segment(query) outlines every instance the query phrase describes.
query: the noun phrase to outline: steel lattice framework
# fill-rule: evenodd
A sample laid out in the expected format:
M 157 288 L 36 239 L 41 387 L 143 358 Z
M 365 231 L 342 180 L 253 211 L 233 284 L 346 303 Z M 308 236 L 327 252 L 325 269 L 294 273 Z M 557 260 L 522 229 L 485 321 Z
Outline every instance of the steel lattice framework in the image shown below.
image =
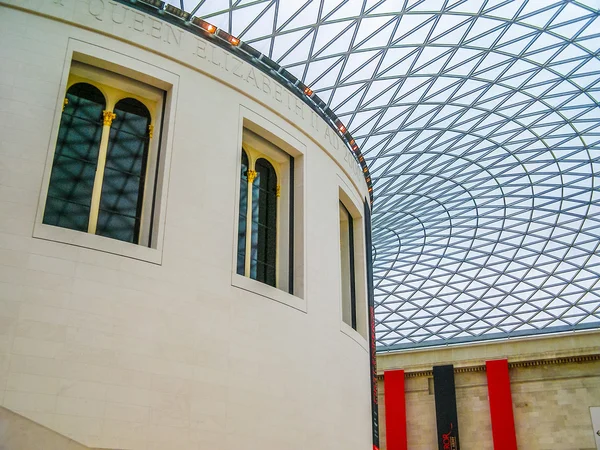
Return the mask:
M 599 192 L 600 148 L 600 17 L 598 0 L 286 0 L 202 0 L 169 2 L 208 21 L 243 40 L 283 66 L 315 91 L 348 127 L 368 160 L 375 188 L 374 227 L 377 338 L 379 351 L 600 326 L 600 196 Z

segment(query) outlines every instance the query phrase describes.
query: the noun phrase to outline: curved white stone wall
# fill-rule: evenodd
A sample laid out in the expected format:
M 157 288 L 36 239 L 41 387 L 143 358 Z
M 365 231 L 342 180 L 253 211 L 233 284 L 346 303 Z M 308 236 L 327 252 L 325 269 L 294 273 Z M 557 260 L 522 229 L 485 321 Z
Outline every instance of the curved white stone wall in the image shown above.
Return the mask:
M 357 218 L 368 195 L 362 173 L 334 132 L 302 102 L 248 64 L 196 36 L 108 0 L 18 0 L 0 3 L 1 56 L 0 70 L 0 397 L 3 406 L 91 447 L 131 449 L 365 449 L 371 447 L 370 384 L 366 318 L 363 227 L 357 227 L 359 333 L 341 321 L 338 199 L 342 199 Z M 118 72 L 167 91 L 167 105 L 161 145 L 164 152 L 162 188 L 157 200 L 160 210 L 156 248 L 147 248 L 41 224 L 42 211 L 68 76 L 73 59 Z M 235 275 L 239 158 L 243 124 L 257 130 L 297 158 L 296 296 L 267 289 Z

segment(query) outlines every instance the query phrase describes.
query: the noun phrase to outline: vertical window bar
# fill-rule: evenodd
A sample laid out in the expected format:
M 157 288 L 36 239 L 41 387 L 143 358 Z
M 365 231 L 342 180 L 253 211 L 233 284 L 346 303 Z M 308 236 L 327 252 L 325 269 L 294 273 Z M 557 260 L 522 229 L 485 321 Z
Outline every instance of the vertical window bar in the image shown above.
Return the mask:
M 148 242 L 148 247 L 152 247 L 153 242 L 152 238 L 153 234 L 155 216 L 156 199 L 158 190 L 159 176 L 160 173 L 159 170 L 161 166 L 161 145 L 163 133 L 164 122 L 166 110 L 165 106 L 166 104 L 166 97 L 167 93 L 163 91 L 162 100 L 162 108 L 160 126 L 158 137 L 157 154 L 156 159 L 154 183 L 153 191 L 152 196 L 152 209 L 150 217 L 149 231 Z
M 112 122 L 116 116 L 111 110 L 105 110 L 103 113 L 103 123 L 102 134 L 93 188 L 93 192 L 91 202 L 91 208 L 87 232 L 92 234 L 96 234 L 101 196 L 102 191 L 108 144 L 109 143 L 110 131 Z
M 288 273 L 288 292 L 293 295 L 294 291 L 294 217 L 294 156 L 289 155 L 290 164 L 289 187 L 289 257 L 288 262 L 289 266 Z
M 355 277 L 354 244 L 353 218 L 344 204 L 340 200 L 339 204 L 340 214 L 340 244 L 341 266 L 342 306 L 342 318 L 345 323 L 356 330 L 357 326 Z
M 376 360 L 376 342 L 375 327 L 373 269 L 371 212 L 369 203 L 366 199 L 364 202 L 364 219 L 366 260 L 367 284 L 368 316 L 369 318 L 368 323 L 370 351 L 370 368 L 371 390 L 372 436 L 373 448 L 379 448 L 380 440 L 379 442 L 378 391 L 377 393 L 378 386 Z
M 248 179 L 249 163 L 246 152 L 242 149 L 241 163 L 240 184 L 239 212 L 238 217 L 238 238 L 237 261 L 237 274 L 241 275 L 245 275 L 246 259 L 247 223 L 248 219 L 247 215 L 248 211 L 248 205 L 249 201 L 248 194 L 250 192 Z
M 350 214 L 348 210 L 342 205 L 344 208 L 348 217 L 349 229 L 349 241 L 350 263 L 350 283 L 351 305 L 351 313 L 352 327 L 355 331 L 357 328 L 356 297 L 355 276 L 354 246 L 353 218 Z

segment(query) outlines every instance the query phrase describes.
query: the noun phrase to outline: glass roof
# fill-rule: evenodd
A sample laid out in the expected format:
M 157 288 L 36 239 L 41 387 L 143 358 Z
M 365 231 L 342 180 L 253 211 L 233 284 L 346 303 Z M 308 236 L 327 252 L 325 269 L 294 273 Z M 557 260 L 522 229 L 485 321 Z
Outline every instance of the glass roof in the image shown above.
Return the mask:
M 368 161 L 375 189 L 373 222 L 377 349 L 387 350 L 600 326 L 600 193 L 599 189 L 600 153 L 600 0 L 285 0 L 169 0 L 173 4 L 229 32 L 281 64 L 318 94 L 347 126 Z

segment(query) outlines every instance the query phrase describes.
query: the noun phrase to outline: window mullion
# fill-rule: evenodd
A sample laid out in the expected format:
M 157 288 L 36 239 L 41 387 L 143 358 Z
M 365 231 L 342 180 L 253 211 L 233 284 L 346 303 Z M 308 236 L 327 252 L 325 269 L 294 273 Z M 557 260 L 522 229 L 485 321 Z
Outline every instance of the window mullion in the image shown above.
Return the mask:
M 112 111 L 106 110 L 103 113 L 103 126 L 101 139 L 95 176 L 90 209 L 90 216 L 88 226 L 88 233 L 96 234 L 96 232 L 102 188 L 107 155 L 111 124 L 116 115 Z
M 253 183 L 257 175 L 257 171 L 253 170 L 254 166 L 253 162 L 249 161 L 249 167 L 253 167 L 247 171 L 248 189 L 247 213 L 246 214 L 247 219 L 246 222 L 246 238 L 245 261 L 245 276 L 250 278 L 251 264 L 251 254 L 252 232 L 252 223 L 253 217 L 252 213 L 253 203 Z
M 280 194 L 281 186 L 277 183 L 276 190 L 276 215 L 277 219 L 276 224 L 276 249 L 275 280 L 275 284 L 278 289 L 280 286 L 280 263 L 279 265 L 280 257 L 280 222 L 279 218 L 281 217 L 280 213 L 281 207 L 281 203 Z

